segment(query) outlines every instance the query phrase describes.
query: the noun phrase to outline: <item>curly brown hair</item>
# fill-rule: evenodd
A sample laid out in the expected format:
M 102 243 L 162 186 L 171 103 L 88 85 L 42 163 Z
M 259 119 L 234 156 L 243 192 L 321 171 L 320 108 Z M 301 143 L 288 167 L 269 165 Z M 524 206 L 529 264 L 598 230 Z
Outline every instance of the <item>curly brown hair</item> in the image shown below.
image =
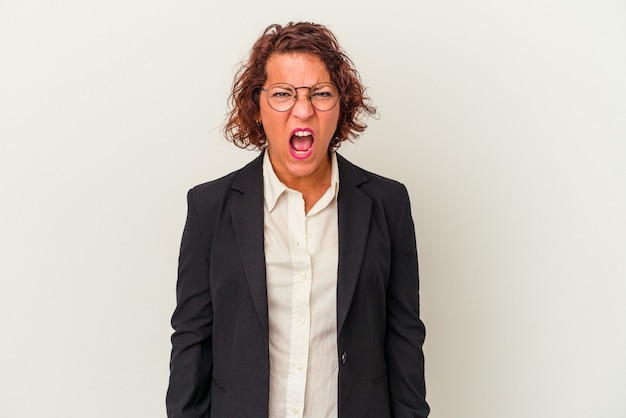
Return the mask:
M 241 148 L 263 149 L 266 145 L 267 140 L 263 127 L 257 121 L 260 111 L 259 99 L 261 89 L 267 78 L 266 63 L 269 57 L 274 54 L 303 53 L 315 55 L 326 65 L 332 81 L 341 93 L 339 122 L 329 145 L 337 149 L 342 141 L 355 138 L 368 127 L 362 120 L 363 115 L 376 115 L 376 108 L 372 106 L 353 63 L 340 47 L 334 34 L 323 25 L 305 22 L 295 23 L 291 22 L 284 26 L 274 24 L 267 27 L 261 36 L 254 44 L 247 62 L 243 63 L 236 75 L 229 101 L 229 111 L 224 129 L 225 137 Z

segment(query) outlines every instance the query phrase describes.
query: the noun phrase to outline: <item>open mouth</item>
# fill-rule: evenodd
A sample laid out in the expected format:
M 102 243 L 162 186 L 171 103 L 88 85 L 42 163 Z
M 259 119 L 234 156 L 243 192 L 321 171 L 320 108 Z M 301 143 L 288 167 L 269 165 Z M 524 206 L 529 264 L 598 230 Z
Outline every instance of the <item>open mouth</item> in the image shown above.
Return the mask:
M 295 130 L 290 138 L 290 149 L 293 156 L 300 159 L 305 158 L 312 152 L 314 141 L 313 132 L 310 130 Z

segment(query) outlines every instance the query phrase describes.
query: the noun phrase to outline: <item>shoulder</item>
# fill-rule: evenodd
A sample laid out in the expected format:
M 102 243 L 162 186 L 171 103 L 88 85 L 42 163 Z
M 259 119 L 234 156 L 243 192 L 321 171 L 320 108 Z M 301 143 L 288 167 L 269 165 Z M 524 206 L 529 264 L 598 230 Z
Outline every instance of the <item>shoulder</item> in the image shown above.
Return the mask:
M 382 230 L 387 230 L 393 242 L 398 238 L 398 231 L 413 231 L 413 225 L 410 200 L 406 187 L 400 182 L 361 168 L 338 156 L 340 179 L 338 205 L 353 211 L 365 210 L 366 204 L 371 201 L 371 215 L 374 223 L 385 226 Z M 353 202 L 359 202 L 358 206 Z
M 354 186 L 367 195 L 376 202 L 386 202 L 390 203 L 395 202 L 401 204 L 404 200 L 408 200 L 408 193 L 405 185 L 398 181 L 372 172 L 364 169 L 352 163 L 338 154 L 338 160 L 340 176 L 340 191 L 343 184 L 347 187 Z
M 262 185 L 262 153 L 242 168 L 232 172 L 220 178 L 200 184 L 190 189 L 189 193 L 196 195 L 218 194 L 223 193 L 232 188 L 244 192 L 249 188 L 255 186 L 260 181 Z
M 220 178 L 197 185 L 189 190 L 188 195 L 188 200 L 195 205 L 206 206 L 213 206 L 227 201 L 233 197 L 238 196 L 250 189 L 254 189 L 260 185 L 262 186 L 262 155 L 257 157 L 245 166 Z
M 220 178 L 216 179 L 197 185 L 193 187 L 189 190 L 189 194 L 196 198 L 200 198 L 204 196 L 210 196 L 221 195 L 231 188 L 230 187 L 233 181 L 238 175 L 242 169 L 239 169 L 228 174 Z

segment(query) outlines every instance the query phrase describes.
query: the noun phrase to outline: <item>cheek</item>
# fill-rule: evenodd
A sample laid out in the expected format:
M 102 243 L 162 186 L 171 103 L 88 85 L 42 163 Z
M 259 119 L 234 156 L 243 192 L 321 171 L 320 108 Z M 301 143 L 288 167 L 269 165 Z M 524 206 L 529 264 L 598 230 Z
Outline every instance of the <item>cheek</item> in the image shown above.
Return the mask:
M 337 128 L 339 122 L 340 116 L 339 112 L 335 112 L 337 113 L 327 115 L 328 117 L 325 121 L 326 130 L 329 131 L 329 135 L 333 135 Z
M 268 111 L 267 107 L 264 103 L 260 103 L 259 110 L 259 117 L 265 126 L 266 122 L 270 123 L 269 122 L 271 114 Z
M 272 111 L 263 111 L 263 108 L 261 111 L 261 120 L 263 125 L 263 129 L 268 139 L 271 139 L 275 137 L 280 137 L 284 132 L 282 131 L 286 128 L 286 123 L 285 114 L 280 113 Z
M 274 124 L 273 117 L 273 113 L 268 110 L 267 106 L 261 105 L 260 108 L 260 119 L 265 129 L 266 129 L 270 127 Z

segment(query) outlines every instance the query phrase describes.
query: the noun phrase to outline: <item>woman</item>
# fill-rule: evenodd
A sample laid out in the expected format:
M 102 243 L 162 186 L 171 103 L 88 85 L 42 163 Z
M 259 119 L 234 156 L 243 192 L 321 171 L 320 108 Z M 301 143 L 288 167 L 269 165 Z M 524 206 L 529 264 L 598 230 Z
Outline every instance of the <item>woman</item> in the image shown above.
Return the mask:
M 190 417 L 427 417 L 429 409 L 425 399 L 423 345 L 425 330 L 419 316 L 417 254 L 408 196 L 405 186 L 356 167 L 334 152 L 344 140 L 358 136 L 367 126 L 358 119 L 362 114 L 374 114 L 357 73 L 348 57 L 342 52 L 333 34 L 324 26 L 307 23 L 269 26 L 253 46 L 250 57 L 236 77 L 231 98 L 232 109 L 225 128 L 226 136 L 239 146 L 260 148 L 261 155 L 245 167 L 222 178 L 193 188 L 188 194 L 188 214 L 181 245 L 176 309 L 172 318 L 173 333 L 167 408 L 169 418 Z

